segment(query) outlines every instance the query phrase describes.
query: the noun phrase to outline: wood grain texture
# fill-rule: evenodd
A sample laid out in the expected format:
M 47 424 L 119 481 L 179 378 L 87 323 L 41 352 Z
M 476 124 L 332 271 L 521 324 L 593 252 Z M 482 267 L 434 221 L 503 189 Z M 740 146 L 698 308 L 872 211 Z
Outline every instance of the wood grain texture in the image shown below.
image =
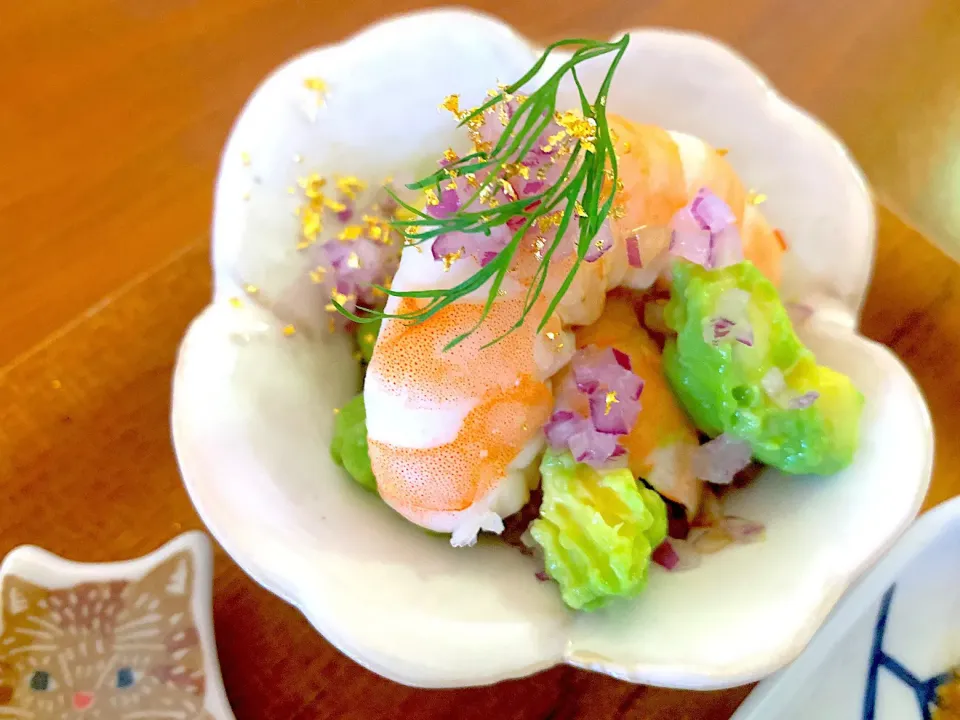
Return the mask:
M 222 143 L 244 100 L 269 70 L 296 52 L 337 39 L 386 14 L 422 5 L 361 0 L 339 5 L 319 0 L 47 0 L 40 3 L 7 3 L 0 13 L 0 323 L 0 455 L 0 555 L 21 543 L 37 543 L 67 557 L 87 561 L 123 559 L 150 551 L 182 530 L 201 527 L 179 480 L 168 436 L 169 387 L 176 346 L 186 326 L 209 298 L 208 229 L 213 180 Z M 475 7 L 501 12 L 522 31 L 543 40 L 578 31 L 600 36 L 633 24 L 665 25 L 708 32 L 740 49 L 789 96 L 831 124 L 851 147 L 884 199 L 922 228 L 923 234 L 883 210 L 875 278 L 862 320 L 865 334 L 891 346 L 909 366 L 927 395 L 938 435 L 935 478 L 926 506 L 960 493 L 960 420 L 954 412 L 960 402 L 960 307 L 955 296 L 960 270 L 923 237 L 960 242 L 960 205 L 954 203 L 959 177 L 960 6 L 953 0 L 848 2 L 844 0 L 741 0 L 733 4 L 688 0 L 558 2 L 546 9 L 541 0 L 517 0 L 505 6 L 478 0 Z M 750 688 L 702 695 L 642 688 L 567 668 L 490 688 L 437 692 L 409 690 L 381 680 L 344 658 L 315 633 L 296 611 L 253 584 L 221 551 L 216 557 L 215 616 L 225 683 L 239 720 L 305 720 L 319 718 L 619 718 L 724 720 Z

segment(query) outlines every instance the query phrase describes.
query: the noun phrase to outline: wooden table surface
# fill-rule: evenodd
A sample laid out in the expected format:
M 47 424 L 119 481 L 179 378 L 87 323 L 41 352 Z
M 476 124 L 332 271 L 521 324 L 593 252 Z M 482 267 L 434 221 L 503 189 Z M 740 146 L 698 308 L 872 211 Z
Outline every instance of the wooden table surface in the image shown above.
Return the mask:
M 221 145 L 246 96 L 272 67 L 303 49 L 340 38 L 386 14 L 419 6 L 419 0 L 331 2 L 314 0 L 47 0 L 37 3 L 5 3 L 0 22 L 0 368 L 0 555 L 21 543 L 37 543 L 69 558 L 90 561 L 121 559 L 147 552 L 185 529 L 202 527 L 178 479 L 168 431 L 170 377 L 177 343 L 186 325 L 209 298 L 208 239 L 212 186 Z M 783 92 L 834 127 L 861 162 L 882 203 L 876 272 L 862 322 L 865 334 L 892 347 L 921 382 L 934 417 L 938 443 L 934 479 L 926 507 L 960 493 L 960 361 L 959 267 L 927 240 L 960 247 L 960 5 L 954 0 L 806 0 L 741 0 L 731 3 L 684 0 L 515 0 L 508 5 L 478 0 L 476 6 L 501 12 L 521 30 L 541 40 L 580 32 L 602 36 L 629 25 L 664 25 L 705 31 L 735 46 L 765 71 Z M 385 682 L 339 655 L 292 609 L 253 584 L 221 551 L 216 559 L 215 620 L 226 688 L 239 720 L 394 717 L 727 719 L 750 688 L 700 694 L 637 687 L 567 668 L 490 688 L 437 692 L 410 690 Z

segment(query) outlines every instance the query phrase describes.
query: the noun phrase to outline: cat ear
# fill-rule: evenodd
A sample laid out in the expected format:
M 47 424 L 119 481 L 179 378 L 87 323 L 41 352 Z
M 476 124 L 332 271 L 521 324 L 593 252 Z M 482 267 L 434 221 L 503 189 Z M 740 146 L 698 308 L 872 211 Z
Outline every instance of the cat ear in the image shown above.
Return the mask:
M 188 551 L 183 551 L 167 559 L 150 571 L 140 584 L 148 584 L 152 586 L 156 594 L 161 596 L 190 598 L 193 590 L 194 572 L 194 561 L 193 554 Z
M 49 594 L 49 590 L 31 583 L 16 575 L 7 575 L 2 580 L 2 602 L 3 614 L 5 618 L 12 618 L 22 615 L 28 610 L 35 607 L 40 603 L 45 601 Z

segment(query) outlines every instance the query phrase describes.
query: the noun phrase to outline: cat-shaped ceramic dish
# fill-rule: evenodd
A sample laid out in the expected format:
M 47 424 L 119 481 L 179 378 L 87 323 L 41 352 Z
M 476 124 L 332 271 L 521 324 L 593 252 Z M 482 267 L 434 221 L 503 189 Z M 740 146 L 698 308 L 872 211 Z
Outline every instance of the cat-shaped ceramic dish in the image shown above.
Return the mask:
M 799 653 L 848 584 L 890 544 L 916 514 L 929 481 L 932 456 L 931 419 L 915 383 L 892 353 L 856 334 L 857 319 L 871 270 L 875 232 L 872 200 L 859 170 L 829 131 L 775 94 L 758 73 L 730 50 L 699 36 L 659 30 L 635 30 L 611 91 L 609 109 L 629 118 L 695 134 L 722 148 L 745 182 L 768 196 L 764 211 L 790 238 L 783 288 L 785 299 L 809 303 L 815 312 L 800 332 L 822 362 L 851 375 L 866 397 L 861 447 L 852 466 L 834 477 L 784 477 L 772 471 L 730 499 L 730 513 L 765 522 L 767 540 L 710 556 L 696 571 L 653 574 L 642 597 L 590 615 L 567 612 L 553 583 L 537 582 L 530 560 L 496 541 L 460 550 L 408 523 L 349 480 L 328 454 L 334 411 L 359 389 L 360 372 L 344 336 L 327 333 L 326 299 L 309 277 L 312 255 L 298 250 L 297 182 L 307 174 L 355 175 L 375 185 L 391 174 L 419 172 L 432 165 L 457 136 L 453 121 L 437 106 L 448 93 L 460 93 L 463 106 L 475 104 L 491 86 L 523 75 L 539 51 L 497 20 L 467 12 L 444 10 L 406 16 L 379 24 L 339 45 L 311 51 L 280 68 L 252 95 L 226 145 L 217 186 L 213 227 L 214 299 L 191 327 L 182 346 L 174 383 L 173 436 L 186 487 L 211 531 L 239 564 L 261 584 L 295 604 L 332 643 L 369 668 L 404 683 L 426 686 L 473 685 L 518 676 L 564 662 L 647 684 L 710 689 L 753 681 L 781 667 Z M 586 85 L 596 84 L 596 66 L 580 75 Z
M 15 548 L 0 565 L 2 624 L 0 631 L 0 718 L 31 720 L 234 720 L 222 686 L 212 626 L 212 557 L 209 540 L 202 533 L 186 533 L 150 555 L 131 561 L 101 564 L 83 564 L 64 560 L 34 546 Z

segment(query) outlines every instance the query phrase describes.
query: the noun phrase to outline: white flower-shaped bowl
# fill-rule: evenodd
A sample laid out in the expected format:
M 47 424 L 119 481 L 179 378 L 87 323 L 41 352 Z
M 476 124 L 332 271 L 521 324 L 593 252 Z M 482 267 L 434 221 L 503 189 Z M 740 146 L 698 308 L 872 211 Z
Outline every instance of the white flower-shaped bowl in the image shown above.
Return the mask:
M 288 190 L 306 173 L 355 175 L 377 184 L 387 175 L 428 169 L 457 136 L 451 117 L 436 107 L 447 94 L 457 92 L 465 105 L 475 104 L 494 83 L 519 78 L 539 52 L 531 43 L 494 19 L 463 11 L 444 10 L 400 17 L 374 26 L 339 45 L 308 52 L 280 68 L 257 90 L 243 111 L 226 146 L 217 186 L 213 227 L 214 299 L 190 328 L 182 346 L 174 383 L 173 436 L 186 487 L 211 532 L 252 578 L 298 607 L 327 639 L 360 663 L 403 684 L 436 687 L 486 684 L 566 663 L 653 685 L 708 689 L 747 683 L 775 671 L 798 655 L 847 586 L 891 544 L 917 513 L 932 471 L 932 433 L 928 411 L 915 383 L 890 351 L 857 335 L 857 320 L 873 261 L 875 225 L 871 197 L 863 178 L 842 146 L 824 127 L 774 93 L 755 69 L 727 48 L 700 36 L 657 30 L 635 30 L 613 86 L 609 108 L 630 118 L 696 134 L 723 148 L 748 185 L 768 195 L 765 211 L 790 239 L 783 289 L 786 299 L 811 304 L 816 312 L 800 333 L 823 362 L 851 375 L 866 397 L 861 446 L 852 467 L 834 477 L 785 477 L 770 471 L 731 499 L 731 512 L 766 523 L 767 541 L 708 556 L 697 570 L 674 574 L 653 570 L 644 595 L 597 613 L 577 615 L 564 609 L 555 585 L 537 581 L 530 560 L 495 541 L 459 550 L 407 523 L 345 477 L 327 452 L 335 409 L 357 392 L 361 378 L 345 338 L 327 333 L 326 299 L 309 280 L 310 254 L 296 251 L 298 200 Z M 303 81 L 322 77 L 329 90 L 321 106 Z M 587 84 L 596 84 L 596 65 L 584 71 Z

